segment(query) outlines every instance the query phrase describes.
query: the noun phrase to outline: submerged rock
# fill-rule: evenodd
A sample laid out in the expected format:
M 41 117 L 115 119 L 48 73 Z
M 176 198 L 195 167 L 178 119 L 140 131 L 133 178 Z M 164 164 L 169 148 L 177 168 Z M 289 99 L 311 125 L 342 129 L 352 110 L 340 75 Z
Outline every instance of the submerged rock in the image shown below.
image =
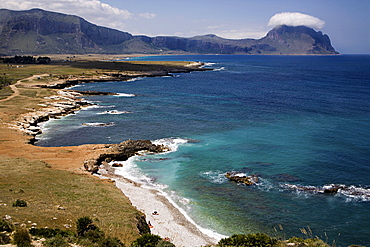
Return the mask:
M 271 177 L 274 179 L 274 180 L 282 182 L 295 182 L 300 181 L 300 179 L 296 177 L 289 174 L 284 173 L 281 173 L 277 174 Z
M 258 176 L 254 174 L 250 175 L 247 176 L 245 173 L 239 172 L 227 172 L 225 176 L 230 180 L 238 183 L 242 183 L 246 185 L 253 185 L 259 182 L 259 180 Z

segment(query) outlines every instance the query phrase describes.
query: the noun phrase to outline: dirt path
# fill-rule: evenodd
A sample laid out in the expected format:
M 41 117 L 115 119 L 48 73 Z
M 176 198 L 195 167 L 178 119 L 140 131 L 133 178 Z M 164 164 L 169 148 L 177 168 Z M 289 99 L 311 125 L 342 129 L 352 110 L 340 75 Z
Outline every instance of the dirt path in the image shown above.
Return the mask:
M 16 122 L 16 120 L 20 115 L 12 110 L 11 106 L 6 106 L 0 113 L 0 156 L 12 158 L 23 158 L 33 160 L 41 160 L 49 164 L 54 168 L 68 170 L 79 173 L 83 172 L 83 164 L 85 160 L 92 158 L 99 154 L 100 145 L 87 145 L 67 147 L 40 147 L 29 144 L 28 141 L 30 137 L 26 135 L 22 132 L 16 129 L 9 128 L 9 124 L 12 122 Z M 47 76 L 47 74 L 43 74 L 41 75 L 34 75 L 28 78 L 19 80 L 14 84 L 9 86 L 13 90 L 13 94 L 4 99 L 1 99 L 0 102 L 5 102 L 22 95 L 18 87 L 20 86 L 26 88 L 32 88 L 32 82 L 43 76 Z M 18 104 L 22 104 L 23 100 Z
M 40 78 L 47 75 L 48 74 L 42 74 L 40 75 L 33 75 L 30 77 L 23 79 L 19 80 L 14 84 L 8 86 L 13 90 L 13 94 L 4 99 L 0 99 L 0 102 L 3 102 L 11 99 L 20 95 L 20 93 L 17 87 L 17 85 L 20 85 L 24 83 L 22 81 L 26 80 L 28 81 L 32 81 L 37 78 Z
M 15 84 L 10 85 L 9 87 L 12 89 L 13 93 L 13 94 L 4 99 L 0 99 L 0 102 L 3 102 L 11 99 L 17 96 L 19 96 L 20 93 L 19 92 L 18 88 L 15 86 L 21 81 L 17 81 L 17 83 Z

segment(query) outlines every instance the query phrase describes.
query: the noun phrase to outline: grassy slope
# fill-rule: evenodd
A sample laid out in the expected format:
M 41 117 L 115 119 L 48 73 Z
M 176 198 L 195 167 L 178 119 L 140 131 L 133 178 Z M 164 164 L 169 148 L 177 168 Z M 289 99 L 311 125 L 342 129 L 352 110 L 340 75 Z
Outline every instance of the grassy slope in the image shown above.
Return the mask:
M 27 138 L 18 131 L 12 130 L 6 127 L 8 123 L 17 119 L 20 115 L 42 107 L 38 104 L 45 102 L 44 97 L 56 94 L 55 90 L 38 88 L 30 88 L 29 85 L 53 82 L 61 75 L 67 75 L 88 76 L 106 72 L 129 71 L 126 73 L 139 73 L 139 72 L 166 68 L 169 64 L 161 63 L 145 65 L 141 62 L 132 63 L 104 63 L 85 60 L 81 62 L 40 65 L 9 66 L 5 64 L 0 64 L 0 73 L 16 81 L 20 80 L 22 84 L 15 85 L 19 91 L 19 95 L 8 100 L 0 102 L 0 170 L 0 217 L 10 215 L 14 222 L 24 223 L 31 226 L 28 222 L 37 223 L 38 227 L 60 228 L 65 229 L 65 224 L 74 226 L 78 217 L 87 216 L 98 219 L 97 225 L 109 235 L 119 237 L 124 243 L 128 244 L 139 236 L 136 226 L 137 221 L 135 218 L 139 213 L 122 193 L 114 184 L 77 171 L 81 168 L 86 157 L 98 151 L 88 145 L 80 147 L 43 148 L 26 144 Z M 26 200 L 30 206 L 24 208 L 16 208 L 11 206 L 16 199 Z M 31 80 L 25 79 L 31 76 L 40 74 L 47 74 L 40 79 Z M 9 95 L 13 92 L 7 87 L 0 91 L 0 95 Z M 178 67 L 185 63 L 177 63 L 170 66 Z M 58 210 L 57 205 L 63 206 L 66 210 Z
M 52 169 L 45 163 L 41 161 L 31 161 L 19 158 L 12 158 L 12 159 L 0 157 L 0 168 L 2 172 L 0 175 L 0 209 L 1 215 L 9 215 L 13 218 L 13 222 L 17 222 L 31 227 L 31 222 L 37 224 L 37 227 L 44 227 L 66 229 L 66 225 L 72 225 L 71 229 L 75 229 L 75 223 L 78 217 L 89 216 L 94 219 L 97 219 L 96 224 L 109 235 L 118 237 L 128 244 L 139 236 L 135 224 L 135 217 L 138 213 L 131 205 L 128 199 L 122 195 L 121 191 L 110 183 L 101 181 L 88 175 L 78 175 L 65 171 Z M 13 207 L 12 204 L 17 199 L 26 200 L 28 207 Z M 58 209 L 58 206 L 62 206 L 65 210 Z

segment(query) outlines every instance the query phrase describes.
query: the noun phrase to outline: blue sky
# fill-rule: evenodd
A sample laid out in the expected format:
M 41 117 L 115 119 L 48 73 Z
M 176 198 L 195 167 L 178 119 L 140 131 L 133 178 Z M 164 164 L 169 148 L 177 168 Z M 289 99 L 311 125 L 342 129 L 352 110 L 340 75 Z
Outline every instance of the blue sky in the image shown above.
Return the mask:
M 131 33 L 135 35 L 141 34 L 151 36 L 163 35 L 188 37 L 212 33 L 225 38 L 261 38 L 273 27 L 267 25 L 271 17 L 281 12 L 297 12 L 317 18 L 325 24 L 320 29 L 316 28 L 329 36 L 335 49 L 343 54 L 370 54 L 370 0 L 226 0 L 119 0 L 1 0 L 0 8 L 19 10 L 37 8 L 81 16 L 92 23 L 117 29 Z

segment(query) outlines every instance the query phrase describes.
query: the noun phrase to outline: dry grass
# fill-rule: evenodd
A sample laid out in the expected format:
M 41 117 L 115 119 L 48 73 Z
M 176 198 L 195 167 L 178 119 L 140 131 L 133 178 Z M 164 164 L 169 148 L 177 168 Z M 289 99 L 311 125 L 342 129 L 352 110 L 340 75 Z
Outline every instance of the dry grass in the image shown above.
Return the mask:
M 33 222 L 39 227 L 59 228 L 64 229 L 66 225 L 71 225 L 73 230 L 76 221 L 79 217 L 86 216 L 97 219 L 96 224 L 109 235 L 119 237 L 127 246 L 139 236 L 136 226 L 136 217 L 139 212 L 132 206 L 130 202 L 114 184 L 94 177 L 86 173 L 82 174 L 80 169 L 83 165 L 83 161 L 97 154 L 96 148 L 88 145 L 76 147 L 42 148 L 27 144 L 28 138 L 18 131 L 9 129 L 8 124 L 15 120 L 22 114 L 37 110 L 46 101 L 44 97 L 56 94 L 55 90 L 30 87 L 36 84 L 55 82 L 62 75 L 86 76 L 97 75 L 101 73 L 123 71 L 130 73 L 181 67 L 188 62 L 149 62 L 102 62 L 96 61 L 97 57 L 85 57 L 75 57 L 75 62 L 64 63 L 60 62 L 47 65 L 8 66 L 7 64 L 0 64 L 0 74 L 12 79 L 14 83 L 20 80 L 22 81 L 14 86 L 18 93 L 14 94 L 8 86 L 0 91 L 0 97 L 6 98 L 11 95 L 8 100 L 0 101 L 0 216 L 9 215 L 13 218 L 13 222 L 25 224 L 30 228 Z M 25 200 L 28 204 L 28 208 L 12 207 L 13 202 L 18 199 Z M 27 79 L 32 75 L 44 75 L 40 78 Z M 109 59 L 109 57 L 98 56 L 99 59 Z M 66 210 L 58 210 L 59 205 Z
M 0 209 L 1 215 L 10 215 L 13 221 L 31 227 L 32 223 L 36 223 L 38 227 L 44 227 L 66 229 L 66 226 L 73 226 L 69 229 L 75 229 L 75 222 L 80 217 L 89 216 L 93 219 L 97 219 L 96 224 L 109 235 L 118 237 L 127 244 L 139 236 L 138 232 L 134 223 L 136 222 L 135 217 L 138 213 L 131 205 L 128 199 L 110 182 L 95 178 L 88 175 L 79 175 L 64 171 L 51 169 L 47 164 L 41 161 L 30 161 L 18 158 L 8 159 L 0 158 L 0 168 L 2 172 L 0 175 Z M 13 207 L 12 204 L 18 199 L 25 200 L 29 206 L 26 207 Z

